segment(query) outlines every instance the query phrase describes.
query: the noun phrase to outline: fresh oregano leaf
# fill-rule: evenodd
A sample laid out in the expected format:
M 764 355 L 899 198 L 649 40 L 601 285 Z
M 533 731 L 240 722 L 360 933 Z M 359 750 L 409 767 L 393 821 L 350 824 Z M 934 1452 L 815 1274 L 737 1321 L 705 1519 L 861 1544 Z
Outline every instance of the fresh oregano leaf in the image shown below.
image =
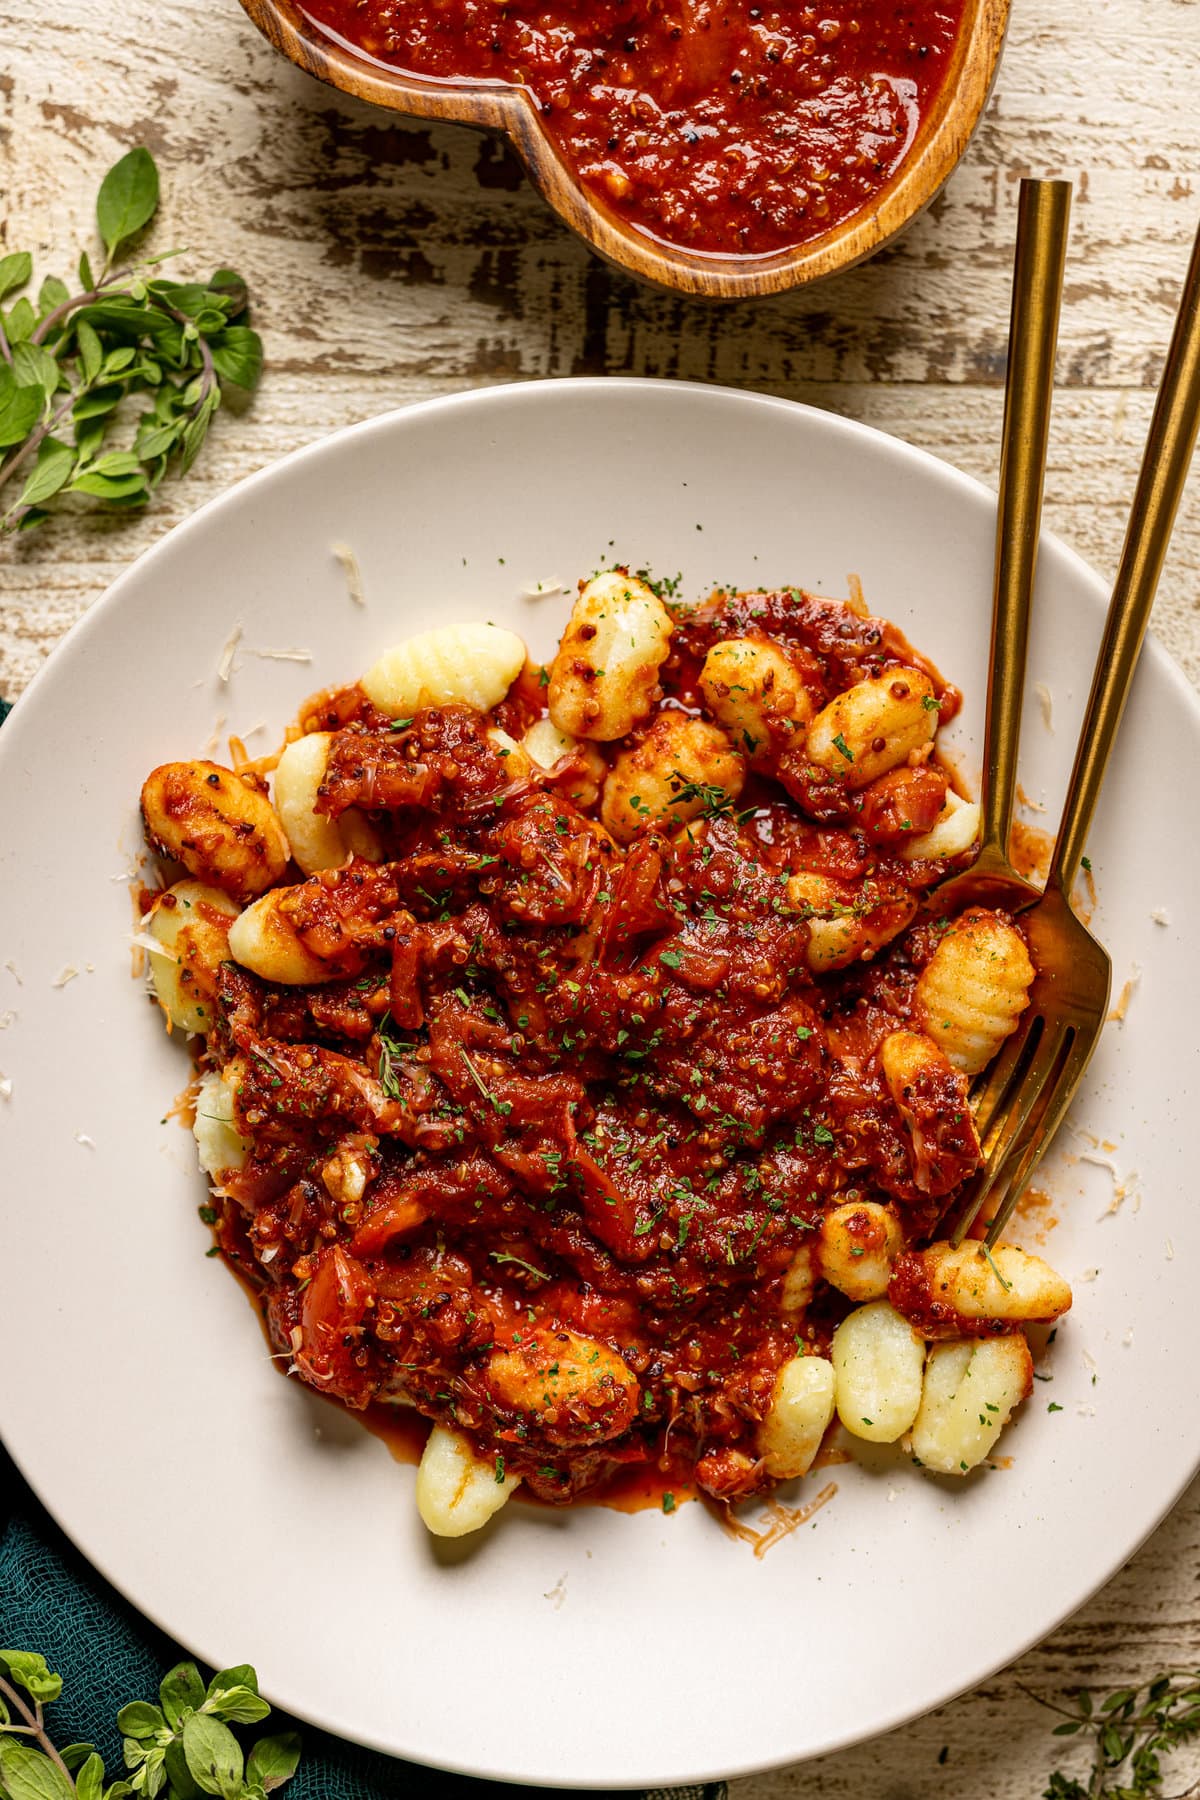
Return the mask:
M 76 320 L 75 328 L 76 338 L 84 379 L 89 385 L 97 379 L 105 362 L 104 350 L 97 332 L 84 316 Z
M 0 1736 L 0 1780 L 10 1800 L 75 1800 L 75 1789 L 69 1777 L 53 1762 L 40 1751 L 12 1737 Z
M 257 333 L 245 326 L 230 326 L 210 338 L 209 346 L 215 367 L 222 378 L 249 392 L 255 387 L 261 374 L 263 355 L 261 341 Z
M 58 1698 L 62 1691 L 62 1676 L 51 1671 L 42 1655 L 22 1650 L 0 1649 L 0 1665 L 6 1669 L 11 1681 L 25 1690 L 37 1702 L 49 1702 Z
M 40 387 L 19 386 L 7 368 L 0 365 L 0 449 L 21 443 L 40 421 L 44 406 L 44 397 Z
M 97 222 L 111 262 L 118 247 L 144 227 L 154 215 L 159 201 L 159 177 L 153 157 L 145 147 L 136 147 L 119 160 L 104 177 L 97 200 Z
M 128 500 L 141 493 L 146 493 L 145 481 L 141 474 L 115 478 L 87 471 L 70 481 L 69 492 L 86 494 L 102 500 L 113 501 Z
M 38 316 L 30 300 L 26 297 L 21 297 L 14 305 L 8 315 L 5 325 L 6 334 L 11 345 L 15 345 L 30 338 L 38 323 Z
M 289 1732 L 259 1739 L 252 1747 L 246 1765 L 246 1779 L 257 1783 L 268 1793 L 279 1787 L 294 1774 L 300 1758 L 300 1739 L 297 1733 Z
M 165 1749 L 164 1760 L 164 1769 L 170 1785 L 172 1800 L 199 1800 L 201 1790 L 193 1779 L 188 1767 L 181 1736 L 176 1736 Z
M 194 1662 L 184 1661 L 174 1666 L 163 1679 L 160 1685 L 160 1700 L 165 1717 L 172 1728 L 177 1730 L 188 1713 L 198 1710 L 205 1700 L 205 1687 Z
M 13 353 L 13 374 L 19 386 L 39 386 L 46 403 L 51 399 L 58 387 L 60 372 L 56 359 L 41 346 L 26 341 L 15 346 Z
M 104 1764 L 98 1753 L 94 1752 L 75 1775 L 75 1784 L 78 1800 L 103 1800 L 104 1774 Z
M 66 483 L 75 467 L 76 453 L 73 447 L 53 437 L 46 437 L 39 447 L 34 468 L 20 494 L 18 506 L 35 506 L 55 495 Z
M 39 290 L 37 308 L 40 318 L 45 318 L 48 314 L 67 302 L 70 297 L 69 291 L 64 282 L 53 276 L 46 276 L 43 281 Z
M 183 1745 L 188 1768 L 193 1779 L 204 1793 L 223 1796 L 225 1800 L 233 1800 L 242 1781 L 244 1769 L 244 1758 L 239 1744 L 228 1727 L 208 1714 L 197 1712 L 185 1722 L 182 1733 Z
M 235 1687 L 221 1690 L 206 1703 L 206 1708 L 215 1716 L 229 1723 L 243 1724 L 256 1722 L 267 1716 L 271 1710 L 269 1704 L 255 1692 L 242 1684 Z
M 0 257 L 0 300 L 23 286 L 30 280 L 32 273 L 32 258 L 29 252 L 16 252 Z
M 122 1734 L 142 1742 L 152 1740 L 165 1726 L 164 1716 L 161 1710 L 147 1702 L 135 1701 L 124 1707 L 117 1715 L 116 1724 Z

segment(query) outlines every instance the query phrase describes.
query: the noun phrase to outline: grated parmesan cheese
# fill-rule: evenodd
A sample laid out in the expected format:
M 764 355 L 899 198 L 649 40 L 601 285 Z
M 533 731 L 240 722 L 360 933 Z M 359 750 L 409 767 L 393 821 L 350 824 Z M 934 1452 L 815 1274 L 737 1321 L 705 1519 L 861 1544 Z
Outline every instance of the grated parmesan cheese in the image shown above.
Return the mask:
M 13 977 L 19 986 L 23 985 L 22 979 L 16 967 L 14 960 L 10 958 L 6 960 L 4 967 Z
M 1107 1015 L 1107 1022 L 1123 1024 L 1131 1000 L 1141 978 L 1141 966 L 1134 963 L 1129 977 L 1123 985 L 1116 1007 Z
M 0 1015 L 0 1030 L 7 1029 L 17 1021 L 19 1015 L 14 1011 L 10 1009 Z
M 67 986 L 69 982 L 77 977 L 80 972 L 74 965 L 66 965 L 51 984 L 54 989 L 61 989 Z
M 13 1087 L 11 1079 L 0 1074 L 0 1098 L 7 1100 L 11 1098 Z
M 218 749 L 226 722 L 226 715 L 217 715 L 212 731 L 201 751 L 201 756 L 205 758 L 211 758 Z
M 344 542 L 335 542 L 330 545 L 331 553 L 340 565 L 345 579 L 349 598 L 356 605 L 365 607 L 367 605 L 360 567 L 358 560 L 352 548 Z
M 1170 917 L 1166 908 L 1160 907 L 1151 910 L 1150 916 L 1153 922 L 1160 926 L 1167 927 L 1170 923 Z
M 226 640 L 219 657 L 217 668 L 217 678 L 221 684 L 226 685 L 236 669 L 236 652 L 243 635 L 243 625 L 238 621 L 233 627 Z
M 1041 711 L 1043 725 L 1048 732 L 1053 734 L 1054 730 L 1052 715 L 1052 694 L 1046 683 L 1040 681 L 1034 683 L 1034 691 L 1037 697 Z
M 567 592 L 566 585 L 556 578 L 525 585 L 519 591 L 519 598 L 526 601 L 533 601 L 539 598 L 556 596 Z
M 312 663 L 313 655 L 310 650 L 301 648 L 289 649 L 274 649 L 247 647 L 247 653 L 264 660 L 273 660 L 303 663 Z
M 84 1147 L 92 1149 L 96 1147 L 95 1140 L 88 1134 L 82 1132 L 76 1131 L 73 1135 L 76 1142 Z

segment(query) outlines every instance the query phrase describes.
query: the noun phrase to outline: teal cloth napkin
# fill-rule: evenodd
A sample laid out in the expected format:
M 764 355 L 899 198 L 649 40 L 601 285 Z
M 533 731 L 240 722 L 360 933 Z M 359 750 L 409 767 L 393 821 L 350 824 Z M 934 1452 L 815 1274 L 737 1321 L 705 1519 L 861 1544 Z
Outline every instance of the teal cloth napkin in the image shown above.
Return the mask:
M 44 1511 L 0 1445 L 0 1647 L 40 1652 L 65 1681 L 62 1697 L 47 1708 L 48 1727 L 56 1744 L 89 1741 L 98 1747 L 112 1776 L 119 1772 L 123 1760 L 114 1716 L 132 1699 L 155 1701 L 161 1676 L 188 1654 L 142 1617 L 79 1554 Z M 262 1731 L 300 1730 L 304 1746 L 298 1772 L 281 1792 L 281 1800 L 387 1800 L 457 1796 L 470 1800 L 547 1792 L 441 1774 L 371 1752 L 273 1712 Z M 656 1791 L 645 1800 L 725 1800 L 725 1784 L 721 1783 Z M 233 1646 L 234 1655 L 253 1664 L 254 1645 Z M 12 708 L 0 698 L 0 725 Z
M 133 1699 L 155 1700 L 162 1675 L 186 1655 L 109 1586 L 59 1531 L 0 1448 L 0 1647 L 39 1651 L 64 1679 L 63 1695 L 47 1709 L 48 1726 L 55 1743 L 94 1742 L 113 1775 L 121 1769 L 120 1741 L 114 1723 L 117 1710 Z M 259 1731 L 299 1730 L 304 1747 L 298 1772 L 281 1791 L 281 1800 L 410 1800 L 416 1796 L 445 1800 L 452 1795 L 468 1800 L 548 1792 L 442 1774 L 370 1752 L 274 1712 Z M 725 1800 L 725 1784 L 655 1791 L 653 1800 Z M 236 1646 L 236 1653 L 254 1661 L 254 1646 Z

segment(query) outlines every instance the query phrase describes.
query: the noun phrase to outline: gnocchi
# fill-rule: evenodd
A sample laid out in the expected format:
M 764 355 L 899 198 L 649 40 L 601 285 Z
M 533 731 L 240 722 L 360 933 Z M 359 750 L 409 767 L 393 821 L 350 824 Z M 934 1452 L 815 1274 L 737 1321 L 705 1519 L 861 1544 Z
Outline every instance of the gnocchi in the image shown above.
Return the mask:
M 979 804 L 965 800 L 949 788 L 941 812 L 928 831 L 904 841 L 900 846 L 899 855 L 903 860 L 912 861 L 954 858 L 970 850 L 979 837 L 981 812 Z
M 445 1538 L 457 1538 L 480 1530 L 504 1506 L 520 1482 L 520 1477 L 505 1472 L 502 1457 L 487 1461 L 476 1453 L 469 1439 L 461 1431 L 435 1424 L 427 1440 L 416 1473 L 416 1503 L 421 1520 L 432 1535 Z
M 238 1130 L 234 1119 L 234 1093 L 239 1081 L 240 1066 L 236 1058 L 224 1071 L 210 1070 L 201 1075 L 196 1096 L 192 1128 L 201 1168 L 216 1183 L 229 1171 L 241 1169 L 245 1165 L 251 1146 Z
M 835 1378 L 835 1400 L 838 1416 L 849 1433 L 871 1442 L 894 1443 L 914 1424 L 921 1402 L 926 1349 L 923 1337 L 884 1299 L 877 1299 L 849 1314 L 835 1330 L 830 1354 Z
M 853 1300 L 863 1301 L 874 1299 L 886 1293 L 894 1260 L 902 1247 L 902 1236 L 894 1207 L 871 1201 L 854 1201 L 841 1203 L 826 1214 L 822 1223 L 817 1254 L 822 1275 L 833 1286 Z
M 990 1062 L 1013 1031 L 1026 1007 L 1035 973 L 1024 939 L 1013 925 L 996 913 L 974 907 L 959 917 L 941 940 L 919 978 L 916 989 L 916 1018 L 922 1029 L 945 1054 L 955 1068 L 968 1075 L 978 1073 Z
M 485 712 L 502 701 L 526 662 L 525 644 L 517 634 L 489 623 L 466 623 L 441 626 L 413 635 L 383 653 L 361 679 L 361 685 L 373 705 L 386 712 L 409 716 L 422 707 L 461 703 Z
M 710 712 L 753 766 L 766 766 L 772 759 L 775 736 L 800 731 L 816 711 L 796 666 L 783 649 L 766 640 L 748 637 L 723 640 L 712 647 L 706 656 L 699 679 L 700 691 Z
M 215 1021 L 215 984 L 220 965 L 231 957 L 228 941 L 232 921 L 238 917 L 239 907 L 221 890 L 196 881 L 178 882 L 157 897 L 145 919 L 146 934 L 160 947 L 149 950 L 149 969 L 154 992 L 172 1026 L 190 1034 L 205 1032 Z
M 670 649 L 672 619 L 661 601 L 645 583 L 616 569 L 593 577 L 578 597 L 550 670 L 547 695 L 550 718 L 559 730 L 582 738 L 605 741 L 620 738 L 649 714 L 655 697 L 659 670 Z
M 914 757 L 932 743 L 939 715 L 932 681 L 915 668 L 897 668 L 860 682 L 838 695 L 813 718 L 807 729 L 806 750 L 810 762 L 838 777 L 848 789 L 855 792 Z
M 867 959 L 898 935 L 912 919 L 916 904 L 910 897 L 870 900 L 856 897 L 843 885 L 822 874 L 801 871 L 789 876 L 786 885 L 787 904 L 807 921 L 808 927 L 807 966 L 816 974 L 845 967 L 855 960 Z
M 638 1381 L 621 1357 L 605 1343 L 568 1330 L 525 1333 L 519 1345 L 495 1351 L 488 1360 L 484 1378 L 487 1390 L 501 1408 L 526 1415 L 532 1425 L 551 1443 L 568 1444 L 576 1441 L 598 1443 L 625 1430 L 637 1409 Z
M 531 725 L 521 740 L 521 747 L 536 767 L 550 771 L 567 756 L 579 767 L 562 787 L 567 797 L 581 807 L 595 806 L 608 767 L 595 744 L 577 738 L 559 729 L 547 716 Z
M 336 819 L 317 813 L 315 806 L 325 774 L 332 734 L 313 731 L 286 745 L 274 774 L 274 801 L 296 863 L 306 875 L 343 866 L 353 854 L 377 863 L 383 855 L 377 835 L 361 812 L 350 807 Z
M 618 754 L 603 785 L 601 821 L 618 843 L 629 843 L 644 826 L 664 821 L 680 826 L 714 808 L 731 804 L 740 794 L 745 776 L 745 762 L 719 728 L 681 713 L 663 712 L 655 718 L 638 744 Z
M 988 1252 L 977 1240 L 967 1239 L 956 1247 L 943 1241 L 906 1254 L 890 1289 L 893 1301 L 932 1336 L 965 1329 L 969 1321 L 1052 1322 L 1058 1319 L 1073 1304 L 1070 1285 L 1041 1258 L 1014 1246 L 1000 1244 Z
M 241 913 L 230 928 L 228 943 L 231 957 L 243 967 L 268 982 L 289 986 L 323 983 L 334 979 L 337 971 L 313 954 L 292 926 L 281 904 L 281 898 L 289 891 L 276 889 L 259 898 Z
M 159 765 L 146 780 L 141 791 L 141 806 L 147 834 L 156 849 L 182 864 L 195 879 L 214 885 L 241 902 L 263 893 L 283 877 L 291 852 L 282 824 L 257 778 L 204 760 Z
M 926 1363 L 921 1401 L 911 1432 L 911 1451 L 922 1466 L 936 1473 L 963 1476 L 987 1458 L 1015 1409 L 1031 1392 L 1033 1374 L 1030 1350 L 1023 1335 L 1013 1334 L 986 1341 L 952 1341 L 933 1345 Z
M 815 1356 L 795 1356 L 782 1365 L 774 1382 L 767 1410 L 759 1426 L 757 1437 L 759 1453 L 769 1475 L 781 1482 L 803 1476 L 810 1468 L 833 1417 L 835 1404 L 834 1366 L 826 1358 Z

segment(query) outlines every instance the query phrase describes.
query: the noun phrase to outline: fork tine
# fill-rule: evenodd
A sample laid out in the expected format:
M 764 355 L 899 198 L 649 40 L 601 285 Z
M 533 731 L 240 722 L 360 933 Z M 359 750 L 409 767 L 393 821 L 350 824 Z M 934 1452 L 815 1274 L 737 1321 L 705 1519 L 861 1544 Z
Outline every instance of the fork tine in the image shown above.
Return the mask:
M 1027 1070 L 1044 1028 L 1044 1016 L 1031 1008 L 983 1076 L 973 1100 L 973 1110 L 977 1132 L 982 1142 Z
M 1044 1020 L 1035 1051 L 1024 1070 L 1021 1083 L 1007 1109 L 1003 1112 L 987 1146 L 984 1162 L 968 1186 L 961 1213 L 949 1240 L 957 1246 L 975 1221 L 1002 1173 L 1009 1164 L 1015 1147 L 1021 1142 L 1024 1127 L 1044 1092 L 1059 1058 L 1067 1027 Z
M 1098 1022 L 1091 1032 L 1076 1030 L 1066 1056 L 1036 1120 L 1030 1124 L 1024 1143 L 1016 1146 L 1010 1158 L 1013 1172 L 1003 1171 L 1001 1179 L 1007 1181 L 1007 1192 L 990 1225 L 985 1242 L 989 1249 L 995 1247 L 1019 1200 L 1028 1187 L 1037 1168 L 1049 1148 L 1073 1098 L 1099 1039 L 1100 1027 Z

